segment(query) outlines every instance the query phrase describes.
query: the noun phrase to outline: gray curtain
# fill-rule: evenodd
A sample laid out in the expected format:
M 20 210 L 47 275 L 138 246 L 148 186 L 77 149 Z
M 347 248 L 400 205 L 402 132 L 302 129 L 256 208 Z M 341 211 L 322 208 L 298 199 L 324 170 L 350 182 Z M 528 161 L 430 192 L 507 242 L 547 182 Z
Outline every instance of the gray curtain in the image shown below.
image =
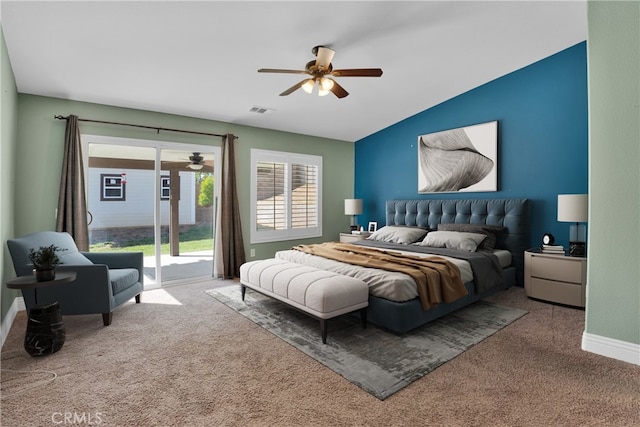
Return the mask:
M 60 185 L 56 227 L 56 231 L 64 231 L 69 233 L 74 239 L 79 251 L 88 251 L 89 244 L 87 218 L 87 209 L 85 191 L 84 170 L 81 149 L 80 133 L 77 116 L 71 115 L 67 119 L 63 160 Z
M 243 241 L 237 192 L 234 148 L 235 136 L 228 134 L 223 137 L 222 160 L 221 202 L 219 205 L 216 225 L 215 244 L 214 276 L 229 279 L 239 276 L 239 267 L 246 261 Z

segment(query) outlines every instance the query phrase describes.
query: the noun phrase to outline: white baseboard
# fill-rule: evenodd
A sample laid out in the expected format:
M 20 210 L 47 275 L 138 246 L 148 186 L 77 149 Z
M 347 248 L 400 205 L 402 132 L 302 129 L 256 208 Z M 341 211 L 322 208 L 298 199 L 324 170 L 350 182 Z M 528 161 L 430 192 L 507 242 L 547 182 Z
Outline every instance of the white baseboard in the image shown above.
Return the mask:
M 22 310 L 26 310 L 26 308 L 23 297 L 16 297 L 14 300 L 0 326 L 0 348 L 3 346 L 6 339 L 13 323 L 18 312 Z
M 593 353 L 612 358 L 636 365 L 640 365 L 640 345 L 588 333 L 584 331 L 582 341 L 582 349 Z

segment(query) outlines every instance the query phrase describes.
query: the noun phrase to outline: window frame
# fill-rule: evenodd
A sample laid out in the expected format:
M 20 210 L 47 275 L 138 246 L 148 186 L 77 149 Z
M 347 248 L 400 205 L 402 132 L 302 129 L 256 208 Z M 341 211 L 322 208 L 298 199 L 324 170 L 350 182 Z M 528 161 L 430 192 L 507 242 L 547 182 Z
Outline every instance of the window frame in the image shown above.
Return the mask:
M 257 149 L 251 149 L 251 202 L 250 240 L 252 244 L 302 239 L 322 236 L 322 156 Z M 258 162 L 284 163 L 286 172 L 285 188 L 286 200 L 286 215 L 287 227 L 282 230 L 257 230 L 257 222 Z M 292 164 L 312 165 L 317 167 L 316 203 L 317 215 L 317 223 L 316 227 L 291 228 L 291 196 Z
M 170 175 L 160 175 L 160 200 L 165 201 L 170 200 L 170 192 L 171 188 Z M 164 194 L 165 190 L 167 193 L 166 197 Z M 168 185 L 165 186 L 165 181 Z
M 100 173 L 100 202 L 122 201 L 126 201 L 126 182 L 121 174 Z M 116 189 L 120 190 L 120 195 L 115 197 L 111 196 L 107 196 L 105 192 L 107 190 L 113 190 Z M 112 187 L 110 183 L 106 183 L 106 179 L 111 179 L 120 180 L 116 183 Z

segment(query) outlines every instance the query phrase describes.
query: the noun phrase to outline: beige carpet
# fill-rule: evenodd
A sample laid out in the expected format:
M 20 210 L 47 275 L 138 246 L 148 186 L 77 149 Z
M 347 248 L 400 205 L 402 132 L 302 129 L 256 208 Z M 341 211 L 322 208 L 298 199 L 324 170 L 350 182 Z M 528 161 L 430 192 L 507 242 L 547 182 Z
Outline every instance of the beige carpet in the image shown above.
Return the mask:
M 446 426 L 637 426 L 640 422 L 640 367 L 580 351 L 585 312 L 527 300 L 521 288 L 513 288 L 491 299 L 495 303 L 524 309 L 530 313 L 382 402 L 203 292 L 217 284 L 211 281 L 143 293 L 143 304 L 128 303 L 114 313 L 112 326 L 103 327 L 101 316 L 65 316 L 67 339 L 62 351 L 42 358 L 30 358 L 21 347 L 27 318 L 20 312 L 2 350 L 2 375 L 1 426 L 38 426 L 59 425 L 64 416 L 106 426 L 193 426 L 260 425 L 268 426 L 417 425 Z M 223 287 L 230 282 L 216 282 Z
M 234 285 L 209 289 L 206 293 L 267 330 L 379 399 L 384 400 L 498 331 L 524 315 L 526 311 L 482 301 L 477 302 L 400 336 L 377 327 L 363 328 L 359 314 L 341 316 L 327 321 L 329 336 L 326 343 L 322 342 L 319 321 L 275 299 L 249 289 L 242 301 L 240 286 Z

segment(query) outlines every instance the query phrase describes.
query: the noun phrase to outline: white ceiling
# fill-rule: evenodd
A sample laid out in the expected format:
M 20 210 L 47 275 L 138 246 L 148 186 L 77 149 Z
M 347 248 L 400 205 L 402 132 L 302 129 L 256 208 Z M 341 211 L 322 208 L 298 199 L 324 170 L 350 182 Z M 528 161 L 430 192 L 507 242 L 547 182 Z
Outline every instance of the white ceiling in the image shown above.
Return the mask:
M 414 1 L 410 2 L 362 1 L 322 2 L 284 1 L 114 2 L 2 1 L 1 21 L 19 92 L 210 119 L 232 123 L 350 141 L 355 141 L 464 92 L 587 39 L 586 1 Z M 306 63 L 314 58 L 310 49 L 319 44 L 336 50 L 333 62 L 335 69 L 381 67 L 385 73 L 379 78 L 336 78 L 351 95 L 340 100 L 334 96 L 318 97 L 299 90 L 283 98 L 278 94 L 303 79 L 302 75 L 256 73 L 259 68 L 303 69 Z M 261 115 L 249 111 L 254 106 L 267 107 L 276 111 Z

